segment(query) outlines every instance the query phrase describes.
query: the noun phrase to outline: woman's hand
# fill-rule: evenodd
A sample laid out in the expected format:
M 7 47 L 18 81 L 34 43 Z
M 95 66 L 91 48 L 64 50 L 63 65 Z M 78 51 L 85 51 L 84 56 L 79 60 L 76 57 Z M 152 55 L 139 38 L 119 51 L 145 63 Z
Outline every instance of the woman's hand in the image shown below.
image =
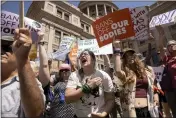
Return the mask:
M 100 85 L 102 83 L 102 79 L 99 77 L 95 77 L 97 78 L 89 79 L 88 78 L 87 85 L 92 89 L 93 89 Z

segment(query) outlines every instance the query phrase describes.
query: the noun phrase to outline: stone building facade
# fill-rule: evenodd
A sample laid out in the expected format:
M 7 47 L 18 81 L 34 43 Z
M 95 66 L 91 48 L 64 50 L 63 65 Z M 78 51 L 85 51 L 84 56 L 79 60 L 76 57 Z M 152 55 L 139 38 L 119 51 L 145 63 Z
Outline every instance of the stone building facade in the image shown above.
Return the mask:
M 112 1 L 81 1 L 77 7 L 65 1 L 33 1 L 27 12 L 27 17 L 28 17 L 37 21 L 41 23 L 43 27 L 43 31 L 45 34 L 45 43 L 46 41 L 45 48 L 48 53 L 56 51 L 63 36 L 68 36 L 75 37 L 78 39 L 88 40 L 89 39 L 95 38 L 93 31 L 93 29 L 91 25 L 96 19 L 115 11 L 119 9 Z M 141 53 L 145 56 L 147 52 L 148 43 L 152 43 L 152 49 L 156 51 L 157 44 L 156 40 L 141 41 L 131 40 L 127 40 L 129 39 L 120 42 L 123 48 L 128 47 L 135 49 L 136 51 Z M 170 10 L 175 9 L 176 6 L 176 2 L 169 2 L 163 1 L 161 2 L 157 2 L 150 6 L 150 10 L 149 17 L 152 18 L 152 16 L 158 15 L 158 14 L 166 12 Z M 104 63 L 103 56 L 97 56 L 98 68 L 100 69 L 104 69 Z M 167 39 L 175 38 L 176 36 L 174 30 L 171 30 L 171 34 L 168 34 L 169 38 Z M 57 69 L 57 65 L 58 64 L 54 63 L 53 68 Z M 168 30 L 176 28 L 174 27 L 176 26 L 172 26 L 167 29 Z

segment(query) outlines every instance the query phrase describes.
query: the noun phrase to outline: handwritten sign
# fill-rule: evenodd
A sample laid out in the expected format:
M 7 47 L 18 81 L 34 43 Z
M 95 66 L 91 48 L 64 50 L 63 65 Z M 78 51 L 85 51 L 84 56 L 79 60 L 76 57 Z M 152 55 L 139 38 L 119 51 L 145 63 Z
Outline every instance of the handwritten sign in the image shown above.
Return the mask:
M 114 37 L 116 37 L 118 39 L 123 39 L 134 36 L 135 35 L 133 27 L 132 20 L 130 14 L 130 12 L 128 8 L 120 10 L 119 10 L 109 14 L 97 20 L 92 24 L 95 35 L 99 46 L 100 47 L 104 46 L 108 44 L 112 43 Z
M 70 52 L 69 54 L 69 58 L 71 62 L 72 65 L 76 65 L 77 61 L 77 57 L 78 47 L 78 42 L 76 41 L 73 46 L 73 47 Z
M 158 81 L 156 82 L 160 82 L 162 80 L 162 76 L 164 69 L 164 67 L 153 67 L 153 68 L 155 75 L 156 78 L 154 78 Z
M 94 52 L 95 55 L 98 55 L 111 54 L 113 53 L 112 48 L 112 43 L 102 47 L 101 48 L 99 47 L 96 39 L 88 39 L 86 40 L 78 40 L 78 56 L 83 50 L 87 49 L 93 52 Z
M 19 28 L 19 15 L 17 15 L 17 14 L 6 11 L 2 11 L 1 14 L 1 35 L 4 36 L 13 36 L 14 34 L 15 29 Z M 32 38 L 34 43 L 35 42 L 36 42 L 38 38 L 37 39 L 38 35 L 37 37 L 37 32 L 42 30 L 42 25 L 36 21 L 33 20 L 26 17 L 24 18 L 25 26 L 25 27 L 29 29 L 31 32 Z
M 74 43 L 76 39 L 72 37 L 65 36 L 61 41 L 60 45 L 58 50 L 52 54 L 53 59 L 64 61 L 65 60 L 67 55 L 70 51 L 73 43 Z
M 174 23 L 174 19 L 176 16 L 176 9 L 171 11 L 155 16 L 153 17 L 152 18 L 150 22 L 150 28 L 160 25 L 172 23 Z
M 137 8 L 130 9 L 130 13 L 132 18 L 132 21 L 134 25 L 135 37 L 136 40 L 145 40 L 149 38 L 149 21 L 148 16 L 147 16 L 149 11 L 148 11 L 147 7 L 135 7 Z

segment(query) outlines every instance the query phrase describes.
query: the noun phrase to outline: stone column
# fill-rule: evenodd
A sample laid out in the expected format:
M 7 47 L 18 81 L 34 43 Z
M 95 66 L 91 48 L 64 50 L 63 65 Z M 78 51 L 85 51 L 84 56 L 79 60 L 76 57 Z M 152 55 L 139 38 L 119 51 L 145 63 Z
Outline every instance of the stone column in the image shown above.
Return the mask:
M 104 9 L 105 15 L 107 15 L 107 11 L 105 3 L 104 5 Z
M 89 9 L 89 5 L 87 8 L 87 15 L 90 16 Z
M 48 46 L 48 53 L 53 52 L 52 46 L 55 35 L 55 32 L 54 27 L 50 26 L 49 33 Z
M 111 11 L 113 12 L 113 7 L 111 7 Z
M 99 15 L 98 14 L 98 7 L 96 3 L 96 19 Z

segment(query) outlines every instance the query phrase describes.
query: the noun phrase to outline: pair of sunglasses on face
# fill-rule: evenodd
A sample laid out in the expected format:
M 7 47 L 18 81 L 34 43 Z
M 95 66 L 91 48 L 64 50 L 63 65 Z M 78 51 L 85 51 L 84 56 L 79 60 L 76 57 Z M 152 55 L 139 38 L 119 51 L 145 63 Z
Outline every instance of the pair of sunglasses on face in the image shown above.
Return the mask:
M 6 54 L 4 53 L 8 52 L 12 53 L 13 52 L 12 49 L 12 45 L 5 45 L 1 47 L 1 55 Z
M 66 69 L 62 69 L 64 70 L 60 70 L 60 72 L 70 72 L 70 70 Z

